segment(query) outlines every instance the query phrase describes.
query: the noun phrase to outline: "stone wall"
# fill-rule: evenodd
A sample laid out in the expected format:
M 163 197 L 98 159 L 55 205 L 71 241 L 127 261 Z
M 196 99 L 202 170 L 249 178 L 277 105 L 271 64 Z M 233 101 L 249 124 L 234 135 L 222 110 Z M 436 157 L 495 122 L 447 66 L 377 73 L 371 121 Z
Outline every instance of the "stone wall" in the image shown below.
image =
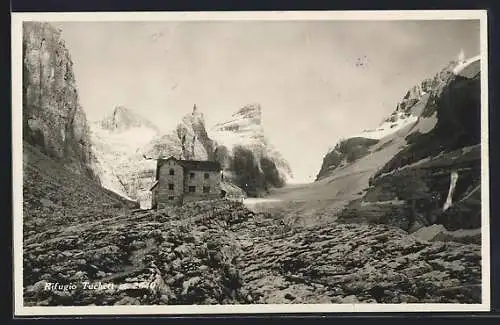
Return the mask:
M 197 195 L 206 196 L 212 195 L 220 196 L 220 192 L 221 188 L 220 185 L 221 177 L 219 172 L 209 171 L 187 171 L 184 177 L 185 196 L 199 196 Z M 195 193 L 189 192 L 189 186 L 195 186 Z M 203 191 L 204 187 L 209 187 L 209 193 L 204 193 Z M 208 178 L 204 178 L 207 173 Z
M 184 190 L 183 187 L 184 171 L 182 166 L 172 159 L 163 163 L 160 167 L 159 175 L 158 194 L 157 198 L 158 202 L 158 208 L 160 208 L 166 204 L 167 206 L 169 203 L 176 204 L 182 203 L 182 198 Z M 173 184 L 173 190 L 169 189 L 169 184 Z M 171 168 L 174 172 L 174 175 L 170 175 Z M 173 196 L 173 200 L 168 199 Z

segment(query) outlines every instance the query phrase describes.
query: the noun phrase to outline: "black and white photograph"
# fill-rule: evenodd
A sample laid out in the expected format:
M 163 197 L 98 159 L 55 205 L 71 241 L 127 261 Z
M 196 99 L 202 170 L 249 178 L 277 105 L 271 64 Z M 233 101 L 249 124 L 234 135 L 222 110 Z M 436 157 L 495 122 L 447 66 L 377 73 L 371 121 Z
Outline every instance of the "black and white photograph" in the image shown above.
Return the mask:
M 243 313 L 247 312 L 424 311 L 489 311 L 489 224 L 486 13 L 482 11 L 435 11 L 418 12 L 343 12 L 83 13 L 13 13 L 14 252 L 16 313 L 20 315 Z

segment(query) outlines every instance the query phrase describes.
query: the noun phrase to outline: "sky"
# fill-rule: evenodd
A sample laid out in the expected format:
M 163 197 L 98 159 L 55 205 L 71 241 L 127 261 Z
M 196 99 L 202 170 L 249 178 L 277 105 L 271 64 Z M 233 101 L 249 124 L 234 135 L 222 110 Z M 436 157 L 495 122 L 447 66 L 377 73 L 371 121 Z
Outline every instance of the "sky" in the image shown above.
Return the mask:
M 479 21 L 442 20 L 438 21 L 182 21 L 156 22 L 53 22 L 60 30 L 71 55 L 81 104 L 90 120 L 98 120 L 119 105 L 132 109 L 157 125 L 165 132 L 172 130 L 186 113 L 190 112 L 194 103 L 204 114 L 207 126 L 227 120 L 240 108 L 249 103 L 258 103 L 262 106 L 264 131 L 268 139 L 288 161 L 298 182 L 313 181 L 320 168 L 324 154 L 340 139 L 376 126 L 395 109 L 398 102 L 410 87 L 435 74 L 463 51 L 466 57 L 479 55 Z

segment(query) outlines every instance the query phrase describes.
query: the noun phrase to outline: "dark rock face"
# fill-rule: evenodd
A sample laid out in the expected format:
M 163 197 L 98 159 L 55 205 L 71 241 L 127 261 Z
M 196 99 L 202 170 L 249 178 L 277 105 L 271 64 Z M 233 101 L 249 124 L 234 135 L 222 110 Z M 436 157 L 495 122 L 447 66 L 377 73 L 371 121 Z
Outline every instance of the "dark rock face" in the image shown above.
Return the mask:
M 328 175 L 333 170 L 339 167 L 344 163 L 344 164 L 353 162 L 369 154 L 370 147 L 378 143 L 378 140 L 359 137 L 354 137 L 339 142 L 334 149 L 329 152 L 325 156 L 320 170 L 315 180 L 319 180 Z
M 229 168 L 231 159 L 231 155 L 227 147 L 222 145 L 220 145 L 215 148 L 214 155 L 214 161 L 216 161 L 225 169 Z
M 447 230 L 468 229 L 478 229 L 481 225 L 481 190 L 480 181 L 476 180 L 458 199 L 455 200 L 458 201 L 447 210 L 437 216 L 436 223 L 446 225 Z
M 229 179 L 239 187 L 245 191 L 246 195 L 253 197 L 258 197 L 266 195 L 270 188 L 274 187 L 276 188 L 281 187 L 285 184 L 285 180 L 281 176 L 280 172 L 275 163 L 271 158 L 265 157 L 257 158 L 253 151 L 243 146 L 235 146 L 233 149 L 233 155 L 229 159 L 230 163 L 228 168 L 231 173 Z
M 46 154 L 62 162 L 75 172 L 85 174 L 97 180 L 90 168 L 94 158 L 93 159 L 87 121 L 79 102 L 72 65 L 71 57 L 58 30 L 47 23 L 31 22 L 23 22 L 23 137 L 25 141 L 40 148 Z

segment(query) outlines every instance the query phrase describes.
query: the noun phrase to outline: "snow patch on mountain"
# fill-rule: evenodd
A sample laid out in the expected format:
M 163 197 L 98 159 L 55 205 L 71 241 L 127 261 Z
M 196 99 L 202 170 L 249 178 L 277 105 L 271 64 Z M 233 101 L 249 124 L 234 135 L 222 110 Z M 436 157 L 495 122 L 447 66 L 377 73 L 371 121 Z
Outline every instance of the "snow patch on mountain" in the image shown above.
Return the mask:
M 456 75 L 462 76 L 464 77 L 471 78 L 480 71 L 480 55 L 478 55 L 461 62 L 453 69 L 453 73 Z
M 381 139 L 402 129 L 409 125 L 413 124 L 418 121 L 418 116 L 409 115 L 409 117 L 403 113 L 398 113 L 397 118 L 393 121 L 385 121 L 381 124 L 375 129 L 371 130 L 365 130 L 360 133 L 354 135 L 349 138 L 358 137 L 362 137 L 372 139 Z
M 144 159 L 139 150 L 159 134 L 157 127 L 133 111 L 122 107 L 118 107 L 101 121 L 91 123 L 91 138 L 93 145 L 93 150 L 97 160 L 94 168 L 100 179 L 102 186 L 127 198 L 139 201 L 142 207 L 146 207 L 150 200 L 148 188 L 153 180 L 155 161 Z

